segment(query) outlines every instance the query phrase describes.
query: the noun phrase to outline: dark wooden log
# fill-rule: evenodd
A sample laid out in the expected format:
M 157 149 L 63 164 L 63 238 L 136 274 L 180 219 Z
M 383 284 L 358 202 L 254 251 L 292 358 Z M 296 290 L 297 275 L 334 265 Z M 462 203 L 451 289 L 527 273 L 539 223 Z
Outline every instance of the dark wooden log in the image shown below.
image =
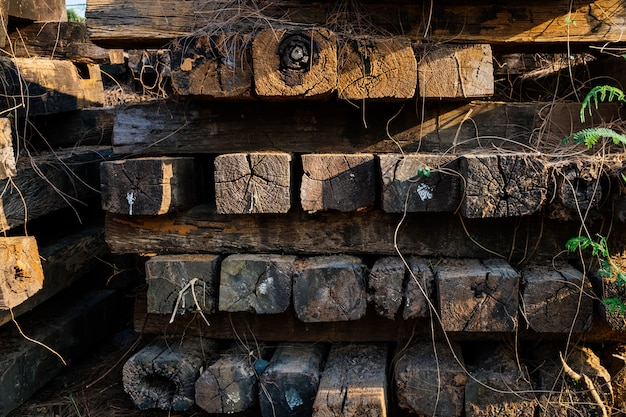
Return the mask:
M 420 55 L 418 68 L 419 88 L 418 96 L 426 98 L 461 98 L 465 99 L 470 98 L 487 97 L 494 94 L 494 84 L 493 59 L 490 45 L 460 45 L 444 44 L 437 47 L 425 46 Z
M 548 180 L 549 176 L 544 162 L 540 159 L 528 154 L 504 154 L 498 155 L 487 154 L 464 155 L 460 162 L 461 173 L 465 179 L 465 196 L 460 210 L 464 216 L 473 218 L 513 216 L 520 216 L 532 214 L 538 212 L 546 202 L 548 190 Z
M 172 314 L 175 310 L 177 315 L 199 310 L 207 314 L 216 312 L 218 303 L 219 273 L 218 271 L 220 256 L 216 255 L 168 255 L 154 256 L 145 263 L 146 279 L 148 285 L 147 296 L 148 303 L 147 308 L 148 313 Z
M 329 354 L 319 386 L 318 392 L 313 405 L 313 417 L 357 417 L 366 415 L 377 416 L 387 416 L 387 383 L 386 370 L 388 349 L 386 345 L 366 344 L 350 344 L 344 345 L 333 345 Z
M 221 265 L 219 295 L 219 310 L 232 312 L 245 311 L 253 312 L 257 314 L 273 314 L 285 312 L 291 304 L 292 284 L 292 277 L 294 273 L 294 263 L 297 257 L 286 255 L 270 255 L 236 254 L 229 256 L 223 260 Z
M 365 36 L 361 37 L 352 37 L 343 41 L 339 50 L 338 96 L 343 99 L 350 100 L 377 99 L 410 99 L 415 95 L 417 84 L 417 63 L 411 42 L 407 39 L 393 38 L 379 38 Z
M 97 197 L 98 182 L 98 169 L 99 163 L 109 157 L 111 153 L 111 148 L 95 147 L 83 147 L 76 150 L 60 150 L 20 156 L 17 162 L 17 175 L 10 179 L 0 180 L 0 187 L 3 191 L 0 195 L 0 231 L 5 231 L 52 212 L 79 204 L 83 204 L 87 199 Z
M 445 417 L 455 417 L 460 415 L 463 409 L 465 386 L 469 378 L 465 370 L 464 360 L 459 345 L 453 342 L 450 346 L 443 342 L 437 341 L 435 346 L 430 340 L 412 342 L 407 348 L 402 350 L 397 353 L 393 369 L 395 390 L 398 406 L 421 415 L 433 415 Z
M 318 389 L 325 357 L 328 350 L 327 346 L 321 342 L 313 344 L 282 344 L 276 349 L 268 366 L 260 376 L 259 402 L 261 415 L 265 417 L 285 417 L 308 416 L 312 415 L 312 408 Z
M 384 257 L 376 260 L 368 276 L 368 290 L 370 294 L 370 299 L 374 306 L 375 311 L 381 316 L 393 320 L 401 305 L 403 300 L 403 287 L 405 279 L 406 271 L 404 263 L 400 257 Z
M 540 332 L 565 333 L 570 332 L 585 332 L 591 330 L 593 315 L 593 296 L 589 280 L 578 270 L 566 264 L 561 264 L 556 266 L 542 267 L 526 267 L 521 272 L 524 284 L 523 296 L 522 296 L 524 308 L 523 315 L 531 329 Z
M 480 353 L 472 366 L 468 366 L 472 378 L 469 378 L 465 387 L 465 415 L 469 417 L 493 417 L 500 416 L 517 417 L 534 417 L 537 399 L 528 376 L 528 371 L 515 355 L 517 353 L 501 345 L 499 345 L 492 349 L 485 349 Z
M 188 95 L 203 96 L 215 98 L 252 98 L 252 38 L 251 34 L 228 33 L 212 36 L 206 33 L 200 32 L 190 37 L 178 38 L 170 47 L 172 58 L 171 80 L 174 91 L 177 95 Z
M 14 18 L 43 22 L 63 22 L 67 21 L 67 16 L 65 0 L 10 0 L 8 3 L 8 15 Z
M 107 212 L 132 215 L 160 215 L 188 208 L 197 202 L 198 196 L 195 178 L 196 173 L 194 157 L 155 157 L 124 160 L 108 161 L 103 162 L 100 168 L 102 199 L 102 208 Z
M 322 98 L 327 97 L 337 89 L 337 50 L 335 34 L 325 28 L 313 29 L 303 29 L 295 28 L 290 30 L 282 29 L 266 29 L 259 32 L 253 41 L 252 48 L 255 93 L 262 98 L 269 99 L 284 99 L 289 97 Z
M 98 268 L 102 269 L 102 262 L 108 252 L 104 239 L 104 232 L 102 226 L 92 226 L 71 235 L 60 238 L 54 242 L 40 248 L 41 266 L 43 270 L 43 288 L 32 295 L 22 303 L 12 308 L 13 316 L 18 317 L 38 306 L 69 286 L 85 277 Z M 11 311 L 0 311 L 0 326 L 11 321 Z
M 321 210 L 337 210 L 343 212 L 355 211 L 373 206 L 375 199 L 376 180 L 374 156 L 370 154 L 308 154 L 301 157 L 304 173 L 302 177 L 300 196 L 302 209 L 311 213 Z
M 195 400 L 198 407 L 211 414 L 229 414 L 243 412 L 252 407 L 258 401 L 258 373 L 255 367 L 257 361 L 266 361 L 263 357 L 267 355 L 267 349 L 262 346 L 258 349 L 254 348 L 248 351 L 238 345 L 221 353 L 218 359 L 212 363 L 202 372 L 195 385 Z
M 559 163 L 552 167 L 553 176 L 556 178 L 555 191 L 555 200 L 549 206 L 549 213 L 551 217 L 560 220 L 573 220 L 580 219 L 581 214 L 596 209 L 603 197 L 603 181 L 600 181 L 600 176 L 604 174 L 605 164 L 597 161 L 580 159 L 575 161 L 571 161 Z
M 434 306 L 433 299 L 433 291 L 435 284 L 435 276 L 430 265 L 431 260 L 417 257 L 410 257 L 408 260 L 408 275 L 403 290 L 403 306 L 402 315 L 405 320 L 416 317 L 430 317 L 431 310 Z
M 366 314 L 366 287 L 363 267 L 361 259 L 356 257 L 336 255 L 338 256 L 327 256 L 313 257 L 297 262 L 293 282 L 293 292 L 294 308 L 299 319 L 305 322 L 325 322 L 357 320 Z
M 215 159 L 215 193 L 217 212 L 225 214 L 260 213 L 286 213 L 291 208 L 291 155 L 284 153 L 255 152 L 219 155 Z
M 62 22 L 48 23 L 33 23 L 23 27 L 15 28 L 8 36 L 10 43 L 10 50 L 5 53 L 15 57 L 38 57 L 69 60 L 73 62 L 83 63 L 104 64 L 111 63 L 109 51 L 90 42 L 85 23 L 73 22 Z
M 391 213 L 441 211 L 455 211 L 461 203 L 462 186 L 458 169 L 458 159 L 453 156 L 442 156 L 427 154 L 413 154 L 409 155 L 393 154 L 381 154 L 379 157 L 382 180 L 382 207 L 384 211 Z
M 135 354 L 124 364 L 122 372 L 122 380 L 125 392 L 129 394 L 133 402 L 138 408 L 143 410 L 156 408 L 166 410 L 185 411 L 195 404 L 195 384 L 201 374 L 201 370 L 216 352 L 217 344 L 213 341 L 195 337 L 168 339 L 162 336 L 154 339 L 154 341 Z
M 35 238 L 31 237 L 0 237 L 0 310 L 9 310 L 19 305 L 27 300 L 33 295 L 43 288 L 44 276 L 41 264 L 37 242 Z
M 486 332 L 490 331 L 511 332 L 517 330 L 517 320 L 519 285 L 519 274 L 509 265 L 501 259 L 492 259 L 483 261 L 462 259 L 456 260 L 450 259 L 438 265 L 436 275 L 436 285 L 439 298 L 439 309 L 443 328 L 448 331 L 463 331 Z
M 15 152 L 13 148 L 11 120 L 7 118 L 0 118 L 0 180 L 15 176 L 16 174 Z

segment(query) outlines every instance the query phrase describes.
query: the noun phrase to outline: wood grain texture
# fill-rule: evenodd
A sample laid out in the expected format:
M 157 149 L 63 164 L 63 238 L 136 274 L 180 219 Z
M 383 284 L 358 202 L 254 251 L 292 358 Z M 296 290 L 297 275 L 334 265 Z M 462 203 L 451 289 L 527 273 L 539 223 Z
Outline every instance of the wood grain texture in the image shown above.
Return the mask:
M 12 17 L 25 20 L 29 20 L 37 22 L 63 22 L 67 21 L 67 15 L 65 1 L 63 0 L 10 0 L 8 3 L 8 15 Z
M 16 174 L 15 152 L 13 148 L 12 130 L 11 125 L 11 120 L 7 118 L 0 118 L 0 180 L 15 176 Z
M 0 310 L 9 310 L 19 305 L 27 300 L 33 295 L 43 288 L 44 277 L 36 239 L 33 237 L 0 237 Z

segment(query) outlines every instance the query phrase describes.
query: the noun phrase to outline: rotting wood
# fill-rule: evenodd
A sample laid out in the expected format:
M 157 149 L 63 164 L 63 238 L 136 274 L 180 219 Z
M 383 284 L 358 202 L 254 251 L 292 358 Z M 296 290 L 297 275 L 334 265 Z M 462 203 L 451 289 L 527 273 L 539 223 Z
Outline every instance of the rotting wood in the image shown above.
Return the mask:
M 252 49 L 255 93 L 262 98 L 279 100 L 291 97 L 320 98 L 327 97 L 337 89 L 337 50 L 335 34 L 326 29 L 303 29 L 295 28 L 291 30 L 279 29 L 265 29 L 258 33 L 254 39 Z
M 555 266 L 541 267 L 530 266 L 521 270 L 524 286 L 522 298 L 524 308 L 522 314 L 530 328 L 538 332 L 566 333 L 571 331 L 576 332 L 586 332 L 591 329 L 593 317 L 593 296 L 589 280 L 578 270 L 566 264 L 560 264 Z
M 27 300 L 12 308 L 13 317 L 18 317 L 34 308 L 74 283 L 82 279 L 97 266 L 102 266 L 103 258 L 109 253 L 104 240 L 104 232 L 101 226 L 86 227 L 78 233 L 63 237 L 51 244 L 39 248 L 44 279 L 42 289 L 31 295 Z M 11 313 L 7 311 L 0 311 L 0 326 L 11 321 Z
M 232 312 L 249 311 L 258 314 L 273 314 L 285 312 L 291 304 L 292 282 L 296 257 L 287 255 L 241 254 L 235 254 L 227 257 L 223 260 L 220 267 L 219 310 Z
M 380 344 L 337 344 L 332 346 L 321 378 L 317 395 L 313 404 L 313 417 L 341 417 L 380 416 L 387 416 L 387 378 L 386 373 L 388 346 Z
M 443 44 L 434 48 L 428 45 L 424 47 L 419 58 L 418 72 L 419 84 L 419 96 L 425 98 L 434 98 L 443 99 L 458 98 L 463 99 L 493 96 L 494 90 L 493 60 L 490 45 L 461 45 Z
M 521 150 L 527 150 L 524 145 L 543 147 L 553 152 L 555 146 L 562 147 L 561 140 L 582 127 L 579 118 L 580 103 L 522 103 L 474 102 L 467 104 L 433 103 L 424 110 L 423 121 L 411 106 L 406 106 L 390 103 L 369 103 L 362 109 L 353 107 L 342 101 L 320 103 L 316 102 L 266 103 L 262 106 L 250 103 L 211 103 L 160 101 L 156 103 L 140 104 L 126 107 L 116 114 L 113 140 L 116 154 L 167 154 L 255 152 L 259 150 L 306 153 L 312 152 L 319 153 L 400 152 L 449 152 L 456 153 L 479 147 L 495 147 Z M 603 120 L 613 120 L 620 117 L 619 105 L 602 105 L 585 126 L 596 126 Z
M 0 180 L 15 176 L 17 171 L 16 172 L 15 152 L 13 148 L 12 131 L 11 125 L 12 123 L 10 119 L 6 118 L 0 118 Z
M 0 237 L 0 310 L 9 310 L 19 305 L 43 288 L 44 277 L 36 239 L 32 237 Z
M 263 213 L 286 213 L 291 208 L 292 192 L 291 188 L 292 156 L 286 153 L 256 152 L 218 155 L 215 159 L 215 195 L 217 212 L 224 214 Z
M 102 208 L 106 211 L 111 213 L 126 214 L 131 216 L 150 215 L 160 215 L 188 208 L 197 202 L 199 192 L 196 188 L 196 174 L 195 161 L 193 157 L 155 157 L 110 161 L 103 162 L 100 167 L 100 178 L 102 197 Z
M 52 152 L 20 156 L 17 162 L 17 175 L 10 179 L 0 180 L 0 231 L 5 231 L 16 227 L 49 213 L 78 204 L 83 204 L 86 200 L 97 196 L 99 163 L 108 158 L 111 153 L 111 148 L 95 147 L 83 147 L 78 150 L 59 150 Z
M 220 259 L 220 255 L 161 255 L 150 258 L 145 265 L 146 272 L 148 313 L 173 314 L 182 314 L 199 310 L 206 314 L 214 313 L 217 309 L 218 301 L 219 275 L 218 269 Z M 194 285 L 189 285 L 194 278 L 196 280 Z
M 85 23 L 75 22 L 61 22 L 53 23 L 47 22 L 45 23 L 33 23 L 23 27 L 15 28 L 8 36 L 10 43 L 10 51 L 2 51 L 9 56 L 26 58 L 38 57 L 69 60 L 73 62 L 99 64 L 106 64 L 111 63 L 109 51 L 90 42 Z
M 403 286 L 405 279 L 406 271 L 404 263 L 400 257 L 383 257 L 377 259 L 370 271 L 367 279 L 369 296 L 371 303 L 373 303 L 375 311 L 381 316 L 393 320 L 401 305 L 403 300 Z
M 518 299 L 520 279 L 519 274 L 511 266 L 501 259 L 489 259 L 484 261 L 460 259 L 456 260 L 451 259 L 444 261 L 437 266 L 436 276 L 435 280 L 438 297 L 439 312 L 444 330 L 453 331 L 487 332 L 491 331 L 504 332 L 514 332 L 517 328 Z
M 376 99 L 410 99 L 415 95 L 417 84 L 417 63 L 411 42 L 406 39 L 394 38 L 380 39 L 369 37 L 348 38 L 342 43 L 339 53 L 338 85 L 337 89 L 339 98 L 349 100 Z
M 414 341 L 409 345 L 397 352 L 393 369 L 395 390 L 398 406 L 421 415 L 433 415 L 445 417 L 453 417 L 460 416 L 463 408 L 465 385 L 469 379 L 465 369 L 464 359 L 459 345 L 453 341 L 450 345 L 441 341 L 422 340 L 424 341 Z
M 305 322 L 326 322 L 358 320 L 366 314 L 366 287 L 362 260 L 356 257 L 336 255 L 338 256 L 322 256 L 299 260 L 296 264 L 295 273 L 293 279 L 293 296 L 294 308 L 299 319 Z
M 0 110 L 16 110 L 19 115 L 44 115 L 70 111 L 90 107 L 102 106 L 104 99 L 102 79 L 99 66 L 94 64 L 75 64 L 68 61 L 39 58 L 18 58 L 0 57 L 0 66 L 1 78 L 4 94 L 0 103 Z
M 341 212 L 346 212 L 366 209 L 374 205 L 375 199 L 376 180 L 374 156 L 370 154 L 307 154 L 301 156 L 303 172 L 300 191 L 300 196 L 302 209 L 311 213 L 322 210 L 337 210 Z
M 8 15 L 11 17 L 24 20 L 28 20 L 36 22 L 67 22 L 67 14 L 65 0 L 9 0 L 8 5 Z
M 122 368 L 122 380 L 125 392 L 129 394 L 134 404 L 140 409 L 145 410 L 154 408 L 163 410 L 184 411 L 193 406 L 195 401 L 195 384 L 201 374 L 201 370 L 216 354 L 217 342 L 197 337 L 186 337 L 182 339 L 168 339 L 162 336 L 156 338 L 148 345 L 128 359 Z
M 272 357 L 267 367 L 260 376 L 259 402 L 261 415 L 265 417 L 285 417 L 308 416 L 312 414 L 313 403 L 317 393 L 324 361 L 328 348 L 325 343 L 303 344 L 289 344 L 285 343 L 279 345 Z
M 433 290 L 435 286 L 435 275 L 428 259 L 416 257 L 410 257 L 407 261 L 409 266 L 408 273 L 403 288 L 403 303 L 402 316 L 404 320 L 417 317 L 430 317 L 432 308 L 434 307 Z

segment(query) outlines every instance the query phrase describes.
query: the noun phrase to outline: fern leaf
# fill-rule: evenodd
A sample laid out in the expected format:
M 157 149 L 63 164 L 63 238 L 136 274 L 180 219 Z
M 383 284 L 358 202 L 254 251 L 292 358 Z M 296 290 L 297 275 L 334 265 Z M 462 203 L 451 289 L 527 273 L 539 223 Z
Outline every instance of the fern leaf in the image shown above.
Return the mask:
M 576 143 L 584 143 L 588 148 L 592 148 L 598 141 L 601 137 L 612 139 L 614 144 L 626 144 L 626 136 L 608 128 L 595 127 L 593 128 L 589 128 L 576 132 L 563 140 L 563 144 L 567 144 L 572 140 Z
M 626 94 L 618 88 L 607 85 L 594 86 L 585 97 L 581 104 L 580 113 L 580 118 L 581 122 L 585 123 L 585 110 L 588 110 L 590 117 L 592 114 L 592 100 L 595 107 L 597 110 L 599 101 L 602 102 L 606 101 L 608 93 L 608 102 L 612 101 L 616 99 L 623 102 L 626 102 Z

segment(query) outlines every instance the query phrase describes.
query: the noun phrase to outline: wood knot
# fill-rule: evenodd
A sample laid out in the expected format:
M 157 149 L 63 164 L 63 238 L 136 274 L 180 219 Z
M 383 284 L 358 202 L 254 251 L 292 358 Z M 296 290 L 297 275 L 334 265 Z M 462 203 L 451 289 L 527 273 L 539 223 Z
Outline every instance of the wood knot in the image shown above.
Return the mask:
M 308 71 L 313 63 L 312 61 L 315 55 L 315 48 L 314 41 L 310 38 L 301 34 L 296 34 L 285 37 L 278 46 L 278 54 L 280 58 L 280 70 Z

